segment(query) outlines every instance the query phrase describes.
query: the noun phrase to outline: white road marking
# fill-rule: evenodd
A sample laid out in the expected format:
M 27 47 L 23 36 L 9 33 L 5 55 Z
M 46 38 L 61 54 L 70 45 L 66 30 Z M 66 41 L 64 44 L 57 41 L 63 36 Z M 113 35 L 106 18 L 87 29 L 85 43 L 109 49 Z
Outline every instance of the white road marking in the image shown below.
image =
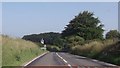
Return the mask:
M 71 66 L 69 63 L 68 66 Z
M 93 60 L 91 61 L 96 61 L 97 62 L 99 60 Z
M 69 63 L 67 61 L 63 59 L 64 62 Z
M 73 67 L 64 59 L 63 60 L 63 56 L 62 58 L 57 52 L 56 55 L 60 58 L 66 63 L 67 63 L 67 65 L 71 68 Z
M 101 61 L 95 59 L 91 59 L 89 58 L 91 60 L 95 62 L 97 62 L 103 64 L 110 66 L 118 66 L 113 64 L 112 64 Z M 87 58 L 88 57 L 86 57 L 75 55 L 76 56 L 83 58 Z
M 98 60 L 92 59 L 92 61 L 97 62 L 103 64 L 110 66 L 118 66 L 116 65 L 104 62 Z
M 47 53 L 49 52 L 46 52 L 42 54 L 28 62 L 28 63 L 22 66 L 27 66 L 28 65 L 40 57 L 41 57 Z

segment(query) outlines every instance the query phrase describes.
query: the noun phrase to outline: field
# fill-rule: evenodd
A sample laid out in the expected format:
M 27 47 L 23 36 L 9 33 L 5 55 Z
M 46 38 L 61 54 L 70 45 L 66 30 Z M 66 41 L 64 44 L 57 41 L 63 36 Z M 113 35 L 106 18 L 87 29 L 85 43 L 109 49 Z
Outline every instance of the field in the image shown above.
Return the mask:
M 6 36 L 2 36 L 2 66 L 20 66 L 24 64 L 32 59 L 37 56 L 43 53 L 43 52 L 47 52 L 42 50 L 41 50 L 39 46 L 34 43 L 33 43 L 29 41 L 23 40 L 19 38 L 13 38 Z

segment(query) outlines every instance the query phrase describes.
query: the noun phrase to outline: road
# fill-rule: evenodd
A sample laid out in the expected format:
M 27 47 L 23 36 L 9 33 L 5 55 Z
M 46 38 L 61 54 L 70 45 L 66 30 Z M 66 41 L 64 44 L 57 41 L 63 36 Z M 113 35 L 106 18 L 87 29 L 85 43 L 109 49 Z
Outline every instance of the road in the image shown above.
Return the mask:
M 69 54 L 70 53 L 56 52 L 50 52 L 41 57 L 37 59 L 28 65 L 26 66 L 65 66 L 69 67 L 74 66 L 110 66 L 105 64 L 104 64 L 97 61 L 96 60 L 94 61 L 90 59 L 83 57 L 75 55 Z

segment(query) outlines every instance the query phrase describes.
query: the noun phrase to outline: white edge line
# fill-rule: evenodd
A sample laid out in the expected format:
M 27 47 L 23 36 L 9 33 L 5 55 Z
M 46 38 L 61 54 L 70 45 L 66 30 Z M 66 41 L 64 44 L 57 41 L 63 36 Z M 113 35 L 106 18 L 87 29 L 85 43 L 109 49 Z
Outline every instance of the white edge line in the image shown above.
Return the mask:
M 63 60 L 63 56 L 62 58 L 57 52 L 56 55 L 60 58 L 66 63 L 67 63 L 67 65 L 71 68 L 73 67 L 64 59 Z
M 42 54 L 33 59 L 24 65 L 22 66 L 27 66 L 28 65 L 40 57 L 41 57 L 47 53 L 49 52 L 46 52 Z
M 93 59 L 90 60 L 103 64 L 111 66 L 118 66 L 113 64 L 112 64 L 101 61 Z
M 89 59 L 94 62 L 97 62 L 103 64 L 110 66 L 118 66 L 110 63 L 109 63 L 102 61 L 101 61 L 94 59 L 88 58 Z M 86 57 L 75 55 L 76 56 L 83 58 L 87 58 L 88 57 Z M 68 54 L 69 54 L 69 53 L 68 52 Z
M 118 66 L 113 64 L 112 64 L 101 61 L 94 59 L 88 58 L 91 60 L 95 62 L 96 62 L 107 65 L 112 66 Z M 88 57 L 78 56 L 82 58 L 86 58 Z M 79 55 L 74 55 L 77 56 Z

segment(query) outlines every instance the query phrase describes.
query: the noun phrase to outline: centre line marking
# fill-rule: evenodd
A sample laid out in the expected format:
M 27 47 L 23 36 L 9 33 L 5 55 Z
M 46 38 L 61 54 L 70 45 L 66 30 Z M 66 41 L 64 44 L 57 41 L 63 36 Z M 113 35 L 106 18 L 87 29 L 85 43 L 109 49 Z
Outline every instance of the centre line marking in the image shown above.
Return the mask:
M 63 56 L 62 58 L 57 52 L 56 55 L 66 63 L 67 63 L 67 65 L 71 68 L 73 67 L 64 59 L 63 60 Z

